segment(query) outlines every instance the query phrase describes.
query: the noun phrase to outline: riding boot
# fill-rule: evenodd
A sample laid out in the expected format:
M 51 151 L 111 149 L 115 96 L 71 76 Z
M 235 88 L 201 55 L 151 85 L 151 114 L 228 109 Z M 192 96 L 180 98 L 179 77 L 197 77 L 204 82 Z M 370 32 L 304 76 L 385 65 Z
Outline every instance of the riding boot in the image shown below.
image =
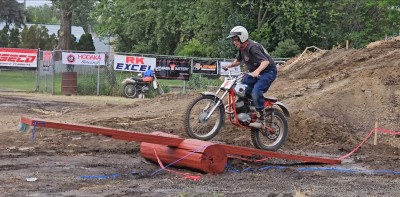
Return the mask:
M 257 128 L 263 128 L 264 126 L 264 119 L 265 121 L 264 114 L 264 110 L 257 110 L 258 114 L 257 120 L 256 121 L 249 124 L 250 127 Z

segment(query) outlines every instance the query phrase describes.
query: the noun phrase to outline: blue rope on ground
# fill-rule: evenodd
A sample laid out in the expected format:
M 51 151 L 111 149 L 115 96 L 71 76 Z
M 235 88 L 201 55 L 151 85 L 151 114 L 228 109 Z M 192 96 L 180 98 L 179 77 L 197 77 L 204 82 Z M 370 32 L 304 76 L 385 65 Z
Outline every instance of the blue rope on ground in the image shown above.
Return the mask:
M 235 172 L 239 172 L 239 171 L 235 169 L 231 169 L 228 164 L 227 162 L 226 164 L 226 168 L 228 171 Z
M 400 171 L 386 170 L 369 170 L 349 169 L 345 168 L 329 167 L 303 167 L 299 168 L 295 168 L 295 170 L 300 171 L 331 171 L 349 173 L 353 173 L 372 174 L 387 174 L 400 175 Z M 289 167 L 283 166 L 266 166 L 258 169 L 250 168 L 246 168 L 241 171 L 235 169 L 231 169 L 227 162 L 226 167 L 227 171 L 234 172 L 238 172 L 255 171 L 259 171 L 273 169 L 277 169 L 279 170 L 286 169 Z
M 78 177 L 81 179 L 104 179 L 115 178 L 121 176 L 120 174 L 113 174 L 109 175 L 95 175 L 89 176 L 91 175 L 83 176 Z
M 389 174 L 400 175 L 400 172 L 391 170 L 367 170 L 351 169 L 332 167 L 313 167 L 315 168 L 309 167 L 311 168 L 297 168 L 298 171 L 333 171 L 349 173 L 353 173 L 370 174 Z
M 143 176 L 145 174 L 144 171 L 137 172 L 135 171 L 130 172 L 132 173 L 126 174 L 120 174 L 116 173 L 108 175 L 85 175 L 77 177 L 80 179 L 106 179 L 115 178 L 125 175 L 141 175 Z
M 41 124 L 45 125 L 46 123 L 47 122 L 34 121 L 33 125 L 32 134 L 31 140 L 34 141 L 35 141 L 36 136 L 35 132 L 36 134 L 36 128 L 37 124 Z

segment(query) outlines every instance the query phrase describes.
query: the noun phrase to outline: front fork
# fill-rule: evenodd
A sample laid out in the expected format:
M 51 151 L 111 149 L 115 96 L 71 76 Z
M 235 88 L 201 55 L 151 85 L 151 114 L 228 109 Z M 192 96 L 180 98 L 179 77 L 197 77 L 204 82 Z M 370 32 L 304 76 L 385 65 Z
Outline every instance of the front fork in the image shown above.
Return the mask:
M 217 102 L 209 112 L 207 116 L 203 119 L 207 121 L 211 116 L 216 109 L 221 105 L 222 105 L 222 99 L 227 95 L 228 91 L 225 91 L 221 97 L 221 98 L 216 97 L 218 96 L 215 96 L 215 99 L 219 100 Z M 202 110 L 205 111 L 210 107 L 211 103 L 212 102 L 208 103 L 206 107 Z M 221 91 L 220 90 L 220 88 L 216 93 L 216 95 Z

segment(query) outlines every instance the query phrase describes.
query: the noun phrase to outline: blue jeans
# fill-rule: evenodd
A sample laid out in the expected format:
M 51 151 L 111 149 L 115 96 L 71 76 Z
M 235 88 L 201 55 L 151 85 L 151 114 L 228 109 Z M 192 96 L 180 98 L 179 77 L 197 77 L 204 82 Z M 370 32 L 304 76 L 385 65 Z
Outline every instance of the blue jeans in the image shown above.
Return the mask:
M 256 110 L 263 110 L 264 108 L 264 98 L 263 94 L 268 91 L 269 88 L 274 80 L 276 79 L 277 71 L 276 69 L 272 69 L 274 70 L 266 71 L 262 72 L 260 76 L 257 78 L 255 78 L 249 75 L 245 76 L 245 77 L 242 82 L 248 86 L 245 91 L 246 95 L 247 96 L 252 98 L 255 106 Z

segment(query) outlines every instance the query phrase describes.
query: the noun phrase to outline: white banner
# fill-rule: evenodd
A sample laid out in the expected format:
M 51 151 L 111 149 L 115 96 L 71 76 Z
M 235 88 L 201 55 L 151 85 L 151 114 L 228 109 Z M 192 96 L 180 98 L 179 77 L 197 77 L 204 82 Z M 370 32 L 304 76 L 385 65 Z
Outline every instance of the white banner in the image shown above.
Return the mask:
M 133 72 L 144 72 L 148 70 L 154 70 L 156 67 L 156 58 L 145 57 L 135 56 L 115 55 L 114 58 L 114 70 L 126 71 Z
M 63 52 L 62 55 L 62 62 L 63 64 L 76 65 L 105 65 L 105 54 L 98 54 L 78 53 L 73 53 Z
M 220 67 L 220 75 L 229 75 L 229 71 L 231 71 L 231 75 L 235 76 L 240 75 L 241 71 L 241 70 L 240 66 L 233 67 L 229 68 L 230 69 L 226 71 L 222 69 L 223 67 L 232 63 L 233 62 L 222 61 L 220 63 L 219 61 Z
M 37 50 L 35 49 L 25 49 L 5 48 L 0 48 L 0 66 L 19 67 L 37 67 Z

